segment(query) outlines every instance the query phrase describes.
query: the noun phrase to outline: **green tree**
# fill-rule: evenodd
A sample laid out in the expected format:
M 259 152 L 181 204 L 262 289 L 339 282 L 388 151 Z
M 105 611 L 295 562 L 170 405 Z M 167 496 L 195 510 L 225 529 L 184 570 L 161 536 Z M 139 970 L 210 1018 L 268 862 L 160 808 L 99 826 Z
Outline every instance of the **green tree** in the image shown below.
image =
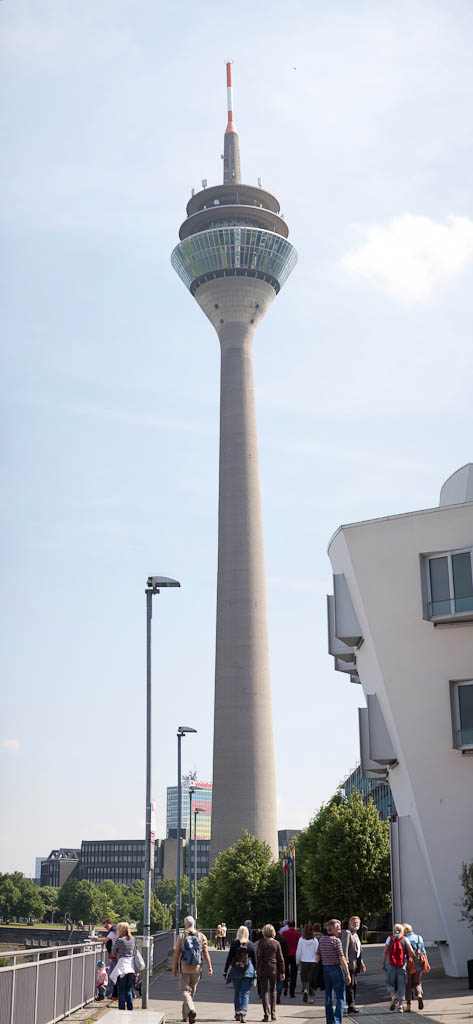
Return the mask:
M 21 895 L 20 889 L 14 883 L 11 877 L 5 874 L 0 878 L 0 913 L 3 919 L 7 919 L 19 916 L 18 908 L 20 903 Z
M 159 899 L 163 905 L 176 907 L 176 883 L 175 879 L 160 879 L 160 881 L 156 883 L 155 892 Z
M 75 896 L 79 882 L 77 879 L 68 879 L 59 890 L 57 902 L 58 902 L 58 909 L 62 916 L 70 915 L 72 919 L 74 916 L 73 909 Z
M 45 908 L 45 916 L 52 924 L 54 921 L 54 916 L 58 909 L 58 895 L 59 891 L 56 887 L 50 886 L 43 886 L 38 889 Z
M 99 916 L 102 921 L 108 917 L 114 918 L 116 917 L 121 921 L 126 921 L 133 917 L 130 913 L 130 901 L 128 897 L 128 887 L 123 885 L 119 885 L 112 881 L 107 879 L 102 881 L 97 888 L 97 905 L 99 912 Z
M 127 888 L 126 892 L 129 910 L 129 920 L 139 921 L 143 917 L 144 899 L 144 882 L 138 878 L 129 886 Z
M 150 913 L 150 924 L 151 934 L 164 930 L 171 930 L 172 926 L 172 918 L 170 910 L 162 905 L 156 895 L 153 892 L 151 896 Z M 137 919 L 137 928 L 138 932 L 143 932 L 143 901 L 142 901 L 139 915 Z
M 0 911 L 3 917 L 13 916 L 17 918 L 36 919 L 44 917 L 45 907 L 38 890 L 34 883 L 20 872 L 0 876 Z
M 95 885 L 87 880 L 68 879 L 60 889 L 58 897 L 58 908 L 63 915 L 69 914 L 74 922 L 81 920 L 86 924 L 94 924 L 100 920 L 103 907 L 103 897 L 101 902 L 101 895 Z
M 243 830 L 241 839 L 218 856 L 207 878 L 203 879 L 198 888 L 198 919 L 204 928 L 214 927 L 218 921 L 225 920 L 229 927 L 237 927 L 248 917 L 255 923 L 264 924 L 282 915 L 282 873 L 280 863 L 273 863 L 271 847 Z
M 469 928 L 473 931 L 473 862 L 469 864 L 462 863 L 462 869 L 459 877 L 463 888 L 463 897 L 460 904 L 461 908 L 461 920 L 466 921 Z
M 333 916 L 345 919 L 355 912 L 363 918 L 387 912 L 391 906 L 390 885 L 390 850 L 389 823 L 381 820 L 371 798 L 365 806 L 359 792 L 355 790 L 346 801 L 337 795 L 329 804 L 323 806 L 304 832 L 298 837 L 296 845 L 296 860 L 299 889 L 306 908 L 306 916 L 323 921 Z
M 45 906 L 42 900 L 39 890 L 31 879 L 22 877 L 19 887 L 20 891 L 20 900 L 18 906 L 18 916 L 28 919 L 40 919 L 44 916 Z

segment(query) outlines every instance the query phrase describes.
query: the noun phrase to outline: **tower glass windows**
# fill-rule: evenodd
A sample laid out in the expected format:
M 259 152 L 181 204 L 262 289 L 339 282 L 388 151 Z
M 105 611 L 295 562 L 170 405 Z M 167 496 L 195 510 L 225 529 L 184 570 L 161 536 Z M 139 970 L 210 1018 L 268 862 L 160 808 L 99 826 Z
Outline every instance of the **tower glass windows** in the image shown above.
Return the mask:
M 176 246 L 172 254 L 172 264 L 186 286 L 190 289 L 193 281 L 205 275 L 220 271 L 254 271 L 271 276 L 281 287 L 291 272 L 297 260 L 296 251 L 290 242 L 277 234 L 254 227 L 234 227 L 229 226 L 204 231 L 191 236 Z

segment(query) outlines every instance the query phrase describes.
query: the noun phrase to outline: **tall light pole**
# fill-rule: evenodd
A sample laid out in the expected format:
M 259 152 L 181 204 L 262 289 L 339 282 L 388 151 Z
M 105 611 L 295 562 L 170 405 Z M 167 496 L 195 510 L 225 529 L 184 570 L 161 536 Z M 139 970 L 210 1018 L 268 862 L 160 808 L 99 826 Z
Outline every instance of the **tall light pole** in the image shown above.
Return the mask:
M 180 583 L 176 580 L 170 578 L 157 576 L 151 576 L 147 578 L 146 597 L 146 694 L 146 805 L 145 860 L 145 881 L 143 927 L 143 954 L 145 962 L 142 987 L 142 1002 L 143 1008 L 147 1008 L 149 993 L 149 982 L 152 965 L 152 959 L 150 951 L 150 920 L 151 898 L 151 874 L 154 867 L 154 839 L 151 828 L 152 807 L 151 802 L 151 638 L 152 596 L 160 593 L 160 589 L 166 587 L 180 587 Z
M 176 941 L 179 937 L 181 914 L 181 841 L 182 819 L 182 779 L 181 756 L 181 741 L 183 736 L 187 733 L 195 733 L 198 731 L 191 727 L 179 726 L 177 733 L 178 745 L 178 812 L 177 835 L 177 868 L 176 891 L 176 920 L 175 924 L 176 932 Z
M 195 787 L 190 787 L 189 790 L 189 889 L 188 900 L 189 914 L 192 914 L 192 882 L 191 859 L 190 855 L 192 846 L 192 801 L 195 791 Z

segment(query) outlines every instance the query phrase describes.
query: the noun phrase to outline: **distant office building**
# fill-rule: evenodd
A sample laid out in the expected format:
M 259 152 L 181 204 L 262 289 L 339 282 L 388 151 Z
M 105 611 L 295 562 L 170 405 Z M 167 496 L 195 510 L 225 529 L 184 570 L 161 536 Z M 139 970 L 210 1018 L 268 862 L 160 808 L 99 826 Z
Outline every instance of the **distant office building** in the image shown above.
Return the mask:
M 119 840 L 83 841 L 81 847 L 80 878 L 89 880 L 97 885 L 104 880 L 111 880 L 118 884 L 130 885 L 138 879 L 144 879 L 145 849 L 145 839 L 140 840 Z
M 194 834 L 194 812 L 197 807 L 202 813 L 197 813 L 197 839 L 211 839 L 212 783 L 198 781 L 192 773 L 182 777 L 181 798 L 181 834 L 183 838 L 189 838 L 190 797 L 189 792 L 192 787 L 196 790 L 192 799 L 192 838 Z M 166 834 L 168 838 L 176 838 L 178 823 L 178 786 L 167 787 L 167 801 Z
M 197 839 L 197 879 L 199 880 L 209 874 L 210 868 L 210 839 Z M 187 844 L 185 852 L 185 873 L 194 879 L 194 840 Z
M 40 882 L 41 886 L 46 886 L 61 887 L 70 877 L 78 877 L 78 873 L 80 862 L 80 849 L 70 848 L 61 848 L 52 850 L 49 856 L 45 859 L 41 859 Z
M 361 765 L 358 765 L 354 770 L 339 786 L 339 791 L 343 792 L 346 797 L 349 797 L 354 790 L 360 792 L 365 806 L 371 796 L 382 820 L 392 820 L 396 815 L 396 810 L 394 801 L 389 784 L 385 781 L 376 779 L 363 777 Z
M 281 830 L 278 830 L 278 847 L 279 853 L 283 853 L 287 848 L 292 839 L 296 838 L 300 833 L 302 829 L 285 829 Z
M 39 887 L 41 883 L 41 866 L 43 861 L 48 857 L 45 856 L 41 857 L 35 857 L 35 869 L 33 881 Z

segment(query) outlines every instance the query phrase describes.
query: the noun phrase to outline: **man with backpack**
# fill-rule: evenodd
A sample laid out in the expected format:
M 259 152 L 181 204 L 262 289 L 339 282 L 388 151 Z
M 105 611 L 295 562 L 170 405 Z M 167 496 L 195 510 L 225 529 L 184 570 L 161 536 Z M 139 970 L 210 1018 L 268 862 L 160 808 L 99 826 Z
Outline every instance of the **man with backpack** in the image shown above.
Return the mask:
M 413 955 L 412 947 L 404 935 L 403 924 L 395 924 L 392 935 L 387 937 L 382 958 L 382 966 L 386 973 L 386 984 L 391 1003 L 389 1008 L 392 1012 L 397 1008 L 398 1012 L 403 1012 L 403 1003 L 406 989 L 407 973 L 406 969 L 409 956 Z
M 187 916 L 184 921 L 185 935 L 178 939 L 174 952 L 173 961 L 173 972 L 174 976 L 180 975 L 180 990 L 183 996 L 182 1013 L 182 1020 L 194 1024 L 196 1016 L 194 1001 L 195 992 L 202 973 L 203 960 L 206 963 L 209 977 L 213 972 L 206 938 L 204 934 L 195 930 L 195 922 L 193 917 Z

